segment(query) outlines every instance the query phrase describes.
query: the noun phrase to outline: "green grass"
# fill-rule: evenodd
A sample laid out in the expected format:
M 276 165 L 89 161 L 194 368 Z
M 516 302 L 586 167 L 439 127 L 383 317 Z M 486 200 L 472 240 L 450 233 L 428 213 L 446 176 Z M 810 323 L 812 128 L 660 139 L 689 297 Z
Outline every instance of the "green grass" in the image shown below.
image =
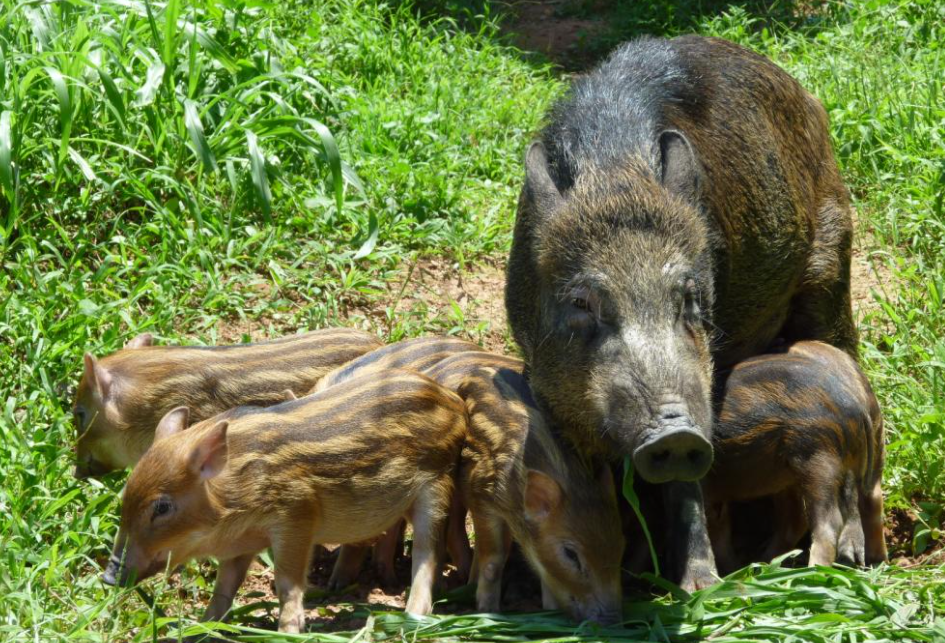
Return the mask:
M 150 331 L 167 341 L 212 342 L 250 331 L 260 336 L 342 323 L 364 327 L 394 339 L 434 331 L 463 332 L 464 310 L 392 312 L 387 287 L 403 283 L 401 269 L 425 254 L 445 255 L 466 270 L 479 258 L 506 252 L 525 145 L 563 84 L 554 70 L 507 48 L 492 22 L 467 15 L 458 27 L 436 1 L 416 5 L 365 0 L 156 2 L 67 0 L 53 3 L 0 0 L 0 479 L 0 637 L 6 641 L 149 640 L 176 632 L 176 625 L 148 609 L 135 593 L 103 589 L 95 574 L 116 529 L 117 495 L 123 477 L 80 485 L 71 478 L 72 429 L 67 385 L 75 383 L 83 351 L 110 352 L 135 332 Z M 752 3 L 717 13 L 718 3 L 614 3 L 610 31 L 588 55 L 644 29 L 667 33 L 691 29 L 740 41 L 775 59 L 823 100 L 831 116 L 838 156 L 855 198 L 871 261 L 892 271 L 890 285 L 873 293 L 877 304 L 862 320 L 864 362 L 887 417 L 889 445 L 886 486 L 891 506 L 922 508 L 914 545 L 918 551 L 937 536 L 945 502 L 945 204 L 945 3 L 928 1 L 832 4 L 798 20 L 780 5 L 774 20 Z M 399 614 L 376 614 L 362 633 L 317 634 L 316 640 L 424 639 L 685 640 L 932 640 L 945 634 L 935 617 L 945 611 L 945 571 L 940 566 L 867 571 L 758 567 L 691 598 L 627 601 L 627 627 L 611 631 L 577 628 L 554 615 L 434 617 L 414 624 Z M 181 614 L 179 591 L 190 600 L 207 596 L 207 566 L 191 565 L 180 587 L 161 592 L 163 581 L 148 583 L 163 613 Z M 250 609 L 236 623 L 247 628 L 261 612 Z M 246 640 L 275 640 L 274 635 L 245 633 Z

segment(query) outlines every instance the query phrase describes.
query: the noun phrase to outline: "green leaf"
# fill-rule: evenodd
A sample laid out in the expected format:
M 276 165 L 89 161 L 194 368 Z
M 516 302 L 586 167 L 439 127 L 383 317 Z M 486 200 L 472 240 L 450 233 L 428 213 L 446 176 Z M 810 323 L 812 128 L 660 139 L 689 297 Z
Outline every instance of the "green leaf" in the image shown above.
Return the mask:
M 344 175 L 342 171 L 342 163 L 339 149 L 333 136 L 326 126 L 319 121 L 309 118 L 303 119 L 317 134 L 321 142 L 333 179 L 336 205 L 339 212 L 343 211 L 344 201 Z
M 96 70 L 104 88 L 106 97 L 110 105 L 115 116 L 123 128 L 125 124 L 126 108 L 120 92 L 116 84 L 111 76 L 105 68 L 104 63 Z
M 376 244 L 378 236 L 379 228 L 378 220 L 376 214 L 372 211 L 369 217 L 369 227 L 367 237 L 353 258 L 356 260 L 368 256 L 373 250 Z
M 185 126 L 196 151 L 206 170 L 216 172 L 218 168 L 216 159 L 206 139 L 203 127 L 199 115 L 196 103 L 193 100 L 187 99 L 184 102 L 184 118 Z
M 164 16 L 165 21 L 164 26 L 164 53 L 163 60 L 166 66 L 173 72 L 177 56 L 177 34 L 178 20 L 180 12 L 180 0 L 169 0 L 165 9 Z
M 633 487 L 634 470 L 631 458 L 627 456 L 624 461 L 624 477 L 622 491 L 625 498 L 631 507 L 642 528 L 647 541 L 651 556 L 652 561 L 656 576 L 660 576 L 660 571 L 655 549 L 652 538 L 645 519 L 640 508 L 639 499 Z
M 86 160 L 80 153 L 70 146 L 68 149 L 68 153 L 70 157 L 79 167 L 86 179 L 91 182 L 95 182 L 99 179 L 88 162 Z
M 0 115 L 0 187 L 10 203 L 14 202 L 14 173 L 12 159 L 12 149 L 13 145 L 11 132 L 12 128 L 11 124 L 12 114 L 9 110 L 5 110 Z
M 258 146 L 257 138 L 256 134 L 247 129 L 246 134 L 250 159 L 251 173 L 252 179 L 256 194 L 267 220 L 271 223 L 271 193 L 267 176 L 265 160 Z
M 145 82 L 135 93 L 136 97 L 133 104 L 138 107 L 144 107 L 152 104 L 161 85 L 166 68 L 163 62 L 154 58 L 146 73 L 146 78 Z

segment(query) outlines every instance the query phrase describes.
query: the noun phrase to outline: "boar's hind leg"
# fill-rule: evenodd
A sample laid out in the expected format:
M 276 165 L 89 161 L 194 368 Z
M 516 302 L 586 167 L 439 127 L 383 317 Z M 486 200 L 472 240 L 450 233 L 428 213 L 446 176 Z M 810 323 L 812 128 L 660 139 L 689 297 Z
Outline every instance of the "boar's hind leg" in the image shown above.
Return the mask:
M 505 521 L 488 510 L 472 507 L 472 516 L 475 535 L 475 570 L 472 575 L 477 584 L 477 611 L 495 613 L 500 611 L 502 574 L 511 548 L 511 540 Z
M 791 302 L 789 315 L 781 333 L 787 341 L 810 340 L 819 340 L 837 347 L 856 358 L 857 354 L 857 333 L 853 317 L 850 290 L 850 268 L 852 249 L 852 228 L 850 207 L 829 200 L 819 213 L 819 227 L 816 233 L 814 245 L 801 285 Z
M 242 584 L 249 568 L 255 557 L 255 554 L 248 554 L 221 561 L 219 565 L 212 597 L 203 617 L 203 621 L 222 621 L 232 605 L 236 592 Z
M 356 581 L 361 569 L 368 550 L 368 546 L 358 543 L 342 545 L 339 549 L 337 558 L 328 582 L 328 589 L 335 590 L 343 589 Z
M 412 614 L 424 615 L 432 613 L 433 603 L 433 587 L 439 567 L 438 553 L 440 549 L 439 542 L 443 534 L 453 486 L 449 476 L 426 485 L 410 509 L 409 517 L 413 530 L 412 565 L 412 580 L 406 607 L 406 611 Z
M 667 551 L 668 575 L 685 590 L 690 592 L 707 587 L 715 583 L 717 579 L 716 565 L 707 528 L 707 522 L 701 488 L 698 482 L 671 482 L 662 485 L 664 501 L 667 514 L 667 524 L 671 540 Z
M 275 585 L 280 604 L 279 632 L 298 633 L 304 630 L 305 616 L 303 600 L 313 543 L 309 529 L 289 529 L 274 536 L 272 540 L 272 547 L 275 570 Z

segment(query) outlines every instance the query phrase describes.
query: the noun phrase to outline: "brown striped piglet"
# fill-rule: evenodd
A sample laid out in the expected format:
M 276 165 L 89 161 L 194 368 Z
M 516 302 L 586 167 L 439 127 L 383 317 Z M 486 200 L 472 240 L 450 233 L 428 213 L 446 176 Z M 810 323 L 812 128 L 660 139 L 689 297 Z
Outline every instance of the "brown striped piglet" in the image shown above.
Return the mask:
M 401 341 L 379 348 L 357 358 L 333 370 L 318 381 L 312 392 L 322 391 L 352 378 L 372 374 L 377 375 L 395 367 L 420 372 L 455 354 L 482 350 L 478 345 L 462 339 L 438 336 L 430 336 Z M 405 523 L 401 522 L 374 543 L 362 543 L 345 545 L 341 548 L 328 583 L 328 589 L 338 589 L 346 587 L 356 581 L 369 547 L 373 545 L 373 562 L 376 574 L 384 586 L 391 587 L 398 584 L 394 562 L 398 549 L 402 551 L 403 534 Z M 462 576 L 468 573 L 468 554 L 463 561 L 458 559 L 455 550 L 450 550 Z M 464 547 L 468 551 L 468 540 Z
M 280 608 L 279 631 L 296 633 L 304 630 L 303 594 L 314 543 L 352 543 L 372 538 L 406 516 L 413 526 L 413 579 L 406 607 L 410 613 L 427 614 L 432 610 L 432 587 L 437 567 L 437 542 L 444 527 L 467 423 L 466 408 L 459 397 L 421 374 L 394 370 L 377 377 L 356 378 L 318 394 L 266 408 L 239 407 L 186 429 L 186 409 L 175 409 L 161 420 L 154 443 L 132 472 L 124 492 L 119 533 L 103 581 L 127 585 L 192 559 L 213 556 L 221 560 L 213 596 L 203 618 L 218 621 L 226 615 L 256 553 L 271 546 Z
M 703 484 L 711 537 L 720 567 L 727 572 L 749 561 L 736 555 L 732 543 L 730 504 L 772 495 L 774 502 L 774 533 L 760 558 L 768 560 L 793 548 L 810 528 L 812 539 L 809 564 L 829 565 L 836 561 L 858 565 L 879 563 L 887 558 L 883 527 L 882 474 L 885 454 L 883 422 L 878 403 L 864 373 L 847 353 L 822 342 L 796 342 L 780 352 L 753 357 L 737 364 L 725 382 L 713 435 L 715 462 Z
M 477 610 L 499 611 L 502 573 L 514 539 L 541 580 L 544 607 L 562 609 L 577 621 L 592 620 L 606 625 L 621 619 L 621 561 L 624 543 L 612 473 L 607 462 L 577 456 L 546 423 L 531 394 L 520 360 L 487 353 L 469 353 L 448 358 L 426 371 L 429 376 L 464 399 L 469 413 L 469 428 L 460 466 L 459 484 L 462 501 L 470 511 L 475 529 L 476 552 L 472 576 L 477 582 Z
M 267 406 L 284 401 L 286 389 L 302 394 L 334 368 L 382 345 L 374 335 L 351 329 L 326 329 L 260 343 L 219 346 L 153 346 L 150 334 L 138 335 L 124 349 L 98 360 L 87 352 L 74 406 L 74 415 L 78 435 L 75 477 L 83 478 L 133 466 L 151 444 L 156 425 L 174 407 L 188 406 L 192 421 L 200 421 L 239 405 Z

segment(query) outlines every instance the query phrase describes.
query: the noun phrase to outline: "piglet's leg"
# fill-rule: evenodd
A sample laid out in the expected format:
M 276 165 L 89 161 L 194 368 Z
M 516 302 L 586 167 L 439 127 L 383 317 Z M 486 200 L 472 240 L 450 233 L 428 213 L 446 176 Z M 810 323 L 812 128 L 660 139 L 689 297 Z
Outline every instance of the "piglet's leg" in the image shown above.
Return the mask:
M 400 520 L 386 531 L 375 543 L 373 551 L 373 565 L 377 576 L 384 587 L 392 587 L 397 585 L 398 581 L 395 568 L 395 563 L 398 551 L 398 547 L 401 543 L 406 524 L 405 520 Z M 401 546 L 400 551 L 404 551 Z
M 464 580 L 468 579 L 472 562 L 472 552 L 466 530 L 465 520 L 467 513 L 467 509 L 458 492 L 453 495 L 450 510 L 447 531 L 447 546 L 451 560 L 458 570 L 460 578 Z
M 809 460 L 809 466 L 805 476 L 801 478 L 805 503 L 807 508 L 812 540 L 809 565 L 831 565 L 836 560 L 838 539 L 843 525 L 843 519 L 839 505 L 840 463 L 831 458 L 815 457 Z
M 212 597 L 203 616 L 203 621 L 222 621 L 231 607 L 236 593 L 243 582 L 249 568 L 255 557 L 255 554 L 249 554 L 221 561 L 217 573 L 215 585 Z
M 511 543 L 504 520 L 486 511 L 473 508 L 472 515 L 476 539 L 475 557 L 476 569 L 475 576 L 477 584 L 477 609 L 482 612 L 498 612 L 500 608 L 502 575 L 510 549 Z
M 358 543 L 342 545 L 339 549 L 339 553 L 328 582 L 328 588 L 333 590 L 342 589 L 355 582 L 360 572 L 368 547 Z
M 724 574 L 730 573 L 740 566 L 733 546 L 730 509 L 729 502 L 706 503 L 707 523 L 710 540 L 719 571 Z
M 847 473 L 840 495 L 840 506 L 843 519 L 843 526 L 839 536 L 837 558 L 840 563 L 850 566 L 862 566 L 866 563 L 865 546 L 865 539 L 859 507 L 860 503 L 859 484 L 852 473 Z
M 431 614 L 433 607 L 433 587 L 439 566 L 438 555 L 438 542 L 443 532 L 452 484 L 448 481 L 429 484 L 422 490 L 410 511 L 410 521 L 413 528 L 412 568 L 412 582 L 405 610 L 412 614 L 422 615 Z
M 797 489 L 791 488 L 776 494 L 772 497 L 774 517 L 774 533 L 767 543 L 761 557 L 763 561 L 768 562 L 794 548 L 808 530 L 808 524 L 804 509 L 803 500 Z
M 305 616 L 303 600 L 313 543 L 308 529 L 298 529 L 280 533 L 272 539 L 272 546 L 275 569 L 275 585 L 280 604 L 279 632 L 298 633 L 304 630 Z

